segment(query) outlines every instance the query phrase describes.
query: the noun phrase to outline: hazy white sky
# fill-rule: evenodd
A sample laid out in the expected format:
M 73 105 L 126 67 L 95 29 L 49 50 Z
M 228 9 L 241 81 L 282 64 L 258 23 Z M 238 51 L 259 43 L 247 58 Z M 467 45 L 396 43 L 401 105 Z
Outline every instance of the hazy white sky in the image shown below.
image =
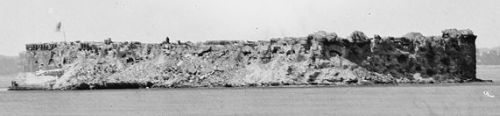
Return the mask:
M 212 40 L 263 40 L 275 37 L 294 36 L 305 36 L 310 33 L 322 30 L 330 32 L 335 32 L 341 36 L 345 37 L 355 30 L 359 30 L 370 36 L 377 34 L 384 36 L 400 36 L 410 32 L 420 32 L 425 35 L 440 35 L 441 30 L 449 28 L 471 28 L 478 36 L 477 43 L 478 47 L 487 47 L 500 46 L 500 41 L 496 38 L 500 37 L 500 2 L 496 0 L 42 0 L 3 0 L 0 4 L 0 54 L 7 55 L 15 55 L 24 50 L 24 44 L 29 43 L 57 41 L 64 41 L 62 33 L 56 31 L 57 22 L 61 21 L 68 41 L 80 40 L 85 41 L 102 41 L 110 36 L 115 41 L 161 42 L 167 35 L 173 40 L 193 41 Z

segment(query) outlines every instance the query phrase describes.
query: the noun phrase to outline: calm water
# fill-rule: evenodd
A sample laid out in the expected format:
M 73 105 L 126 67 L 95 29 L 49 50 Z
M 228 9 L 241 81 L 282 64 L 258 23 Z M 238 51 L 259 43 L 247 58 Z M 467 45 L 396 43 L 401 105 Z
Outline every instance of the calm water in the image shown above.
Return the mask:
M 432 116 L 451 115 L 462 115 L 466 116 L 473 115 L 500 115 L 500 83 L 492 84 L 439 85 L 384 87 L 348 87 L 326 88 L 258 88 L 206 89 L 169 89 L 115 90 L 69 91 L 8 91 L 0 90 L 0 116 L 17 115 L 143 115 L 153 116 L 160 115 L 374 115 L 415 116 L 428 115 Z M 478 78 L 497 80 L 500 73 L 500 66 L 478 66 Z M 485 90 L 497 97 L 489 97 L 483 94 Z

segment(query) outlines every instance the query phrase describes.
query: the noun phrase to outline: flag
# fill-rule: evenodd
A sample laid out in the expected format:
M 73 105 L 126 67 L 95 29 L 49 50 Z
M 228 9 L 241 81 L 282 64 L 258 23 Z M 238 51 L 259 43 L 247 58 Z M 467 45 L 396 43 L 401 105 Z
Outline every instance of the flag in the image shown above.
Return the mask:
M 57 25 L 56 30 L 58 32 L 60 32 L 62 28 L 62 23 L 60 21 Z

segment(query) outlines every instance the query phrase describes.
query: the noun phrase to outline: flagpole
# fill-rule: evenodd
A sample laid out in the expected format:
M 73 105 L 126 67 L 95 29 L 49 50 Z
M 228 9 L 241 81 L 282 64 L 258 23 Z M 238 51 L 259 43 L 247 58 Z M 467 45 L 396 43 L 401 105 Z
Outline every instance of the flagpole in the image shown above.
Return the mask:
M 56 31 L 58 32 L 62 32 L 63 36 L 64 42 L 66 42 L 66 35 L 65 30 L 62 29 L 62 23 L 60 20 L 56 27 Z
M 63 33 L 64 42 L 66 42 L 66 34 L 64 30 L 62 31 Z

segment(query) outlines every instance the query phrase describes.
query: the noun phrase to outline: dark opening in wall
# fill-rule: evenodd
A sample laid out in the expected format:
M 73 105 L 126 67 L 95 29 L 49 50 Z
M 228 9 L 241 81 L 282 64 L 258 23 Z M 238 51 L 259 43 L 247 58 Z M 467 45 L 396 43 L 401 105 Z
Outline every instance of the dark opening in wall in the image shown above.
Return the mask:
M 399 55 L 397 59 L 399 63 L 404 63 L 408 61 L 408 57 L 405 55 Z
M 313 83 L 321 73 L 322 72 L 315 72 L 311 75 L 309 75 L 309 79 L 308 80 L 307 79 L 308 83 Z
M 286 53 L 286 55 L 295 54 L 295 50 L 288 50 Z
M 420 66 L 416 66 L 415 70 L 418 72 L 422 71 L 422 67 Z
M 448 58 L 444 58 L 440 60 L 442 64 L 446 65 L 446 66 L 450 65 L 450 59 Z
M 53 62 L 53 59 L 49 59 L 48 65 L 53 64 L 54 60 Z
M 51 52 L 51 56 L 49 57 L 53 58 L 56 53 L 52 51 Z
M 334 50 L 331 50 L 330 53 L 330 57 L 334 57 L 341 56 L 343 55 L 339 52 Z
M 273 46 L 272 53 L 277 53 L 280 49 L 280 47 L 276 46 L 274 48 Z
M 426 73 L 428 74 L 426 75 L 432 76 L 436 74 L 437 72 L 431 69 L 427 69 Z
M 293 66 L 288 66 L 287 70 L 287 74 L 285 75 L 290 75 L 294 73 L 295 70 Z
M 312 36 L 308 36 L 306 42 L 306 43 L 307 44 L 303 45 L 305 49 L 306 50 L 310 50 L 310 49 L 312 45 L 312 40 L 315 38 Z
M 334 75 L 336 78 L 339 74 L 339 72 L 336 72 Z
M 134 61 L 134 59 L 133 58 L 129 58 L 125 61 L 128 63 L 133 63 Z
M 242 53 L 245 57 L 246 56 L 252 53 L 249 51 L 242 51 Z

